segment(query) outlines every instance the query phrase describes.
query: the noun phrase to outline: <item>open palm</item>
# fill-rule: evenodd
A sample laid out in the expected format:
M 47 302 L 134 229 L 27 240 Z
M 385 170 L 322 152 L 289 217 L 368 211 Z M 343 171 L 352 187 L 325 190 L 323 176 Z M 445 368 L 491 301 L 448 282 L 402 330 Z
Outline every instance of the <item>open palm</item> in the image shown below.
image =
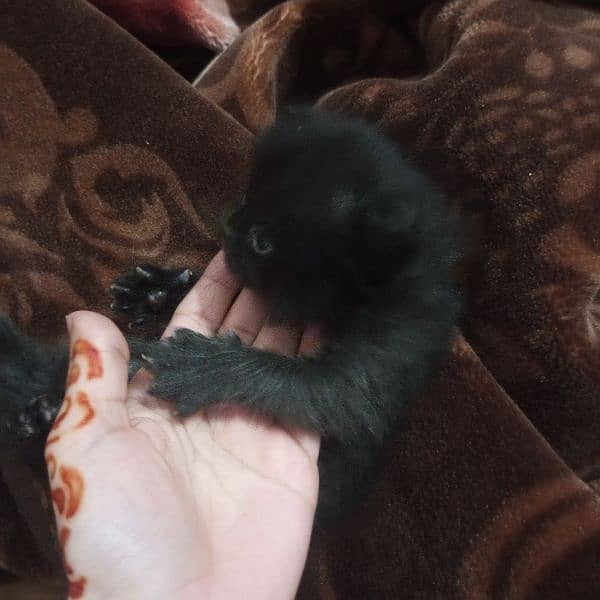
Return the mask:
M 46 455 L 60 539 L 72 598 L 247 598 L 294 598 L 306 557 L 318 491 L 318 438 L 307 433 L 290 432 L 233 408 L 219 408 L 184 419 L 174 418 L 167 406 L 147 393 L 151 377 L 142 371 L 127 385 L 128 350 L 124 338 L 108 318 L 82 311 L 70 317 L 71 365 L 65 402 L 47 441 Z M 200 281 L 180 305 L 165 335 L 182 326 L 210 335 L 232 329 L 247 343 L 285 353 L 312 352 L 317 342 L 315 332 L 308 332 L 301 338 L 290 331 L 264 325 L 264 313 L 258 299 L 246 289 L 241 291 L 218 254 Z

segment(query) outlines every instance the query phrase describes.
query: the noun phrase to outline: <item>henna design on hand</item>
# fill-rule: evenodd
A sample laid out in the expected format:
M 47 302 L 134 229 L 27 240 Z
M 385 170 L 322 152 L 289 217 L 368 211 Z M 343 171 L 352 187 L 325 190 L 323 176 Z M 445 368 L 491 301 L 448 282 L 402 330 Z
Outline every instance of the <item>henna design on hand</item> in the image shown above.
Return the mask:
M 67 561 L 65 551 L 67 542 L 70 536 L 70 528 L 66 527 L 62 527 L 59 533 L 59 543 L 61 548 L 65 573 L 66 573 L 69 583 L 69 599 L 78 599 L 82 597 L 84 592 L 87 581 L 85 577 L 73 578 L 73 570 Z
M 63 558 L 64 570 L 69 583 L 69 599 L 80 599 L 84 594 L 87 582 L 84 576 L 75 576 L 74 571 L 66 558 L 66 546 L 72 530 L 64 524 L 76 516 L 82 503 L 84 492 L 84 479 L 79 470 L 71 466 L 59 465 L 55 455 L 48 451 L 46 458 L 51 487 L 51 495 L 59 524 L 62 524 L 59 531 L 59 542 Z M 92 421 L 96 412 L 91 403 L 87 393 L 79 389 L 76 394 L 72 393 L 65 396 L 62 408 L 51 429 L 51 434 L 46 443 L 46 447 L 60 440 L 62 436 L 74 430 L 82 428 Z M 103 367 L 99 351 L 85 339 L 78 339 L 73 345 L 71 356 L 71 364 L 67 377 L 67 389 L 80 380 L 82 373 L 81 364 L 73 362 L 78 356 L 83 356 L 87 363 L 86 380 L 102 377 Z M 74 412 L 78 420 L 72 425 L 74 419 L 68 416 Z
M 101 377 L 103 373 L 103 368 L 99 351 L 89 342 L 84 339 L 79 339 L 74 342 L 71 353 L 71 361 L 73 361 L 77 355 L 81 355 L 86 357 L 88 364 L 87 380 L 95 378 Z

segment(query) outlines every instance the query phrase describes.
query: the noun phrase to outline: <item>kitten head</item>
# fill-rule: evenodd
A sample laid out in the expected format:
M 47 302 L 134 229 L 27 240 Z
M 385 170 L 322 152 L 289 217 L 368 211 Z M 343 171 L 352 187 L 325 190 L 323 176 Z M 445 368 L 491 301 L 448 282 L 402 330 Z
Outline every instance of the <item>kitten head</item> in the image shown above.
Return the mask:
M 423 237 L 439 223 L 437 195 L 425 178 L 408 166 L 392 143 L 364 123 L 309 109 L 296 109 L 283 115 L 259 138 L 243 203 L 229 215 L 224 225 L 224 249 L 229 268 L 249 287 L 257 291 L 267 303 L 271 320 L 304 324 L 308 322 L 330 323 L 350 315 L 358 305 L 370 302 L 386 288 L 387 298 L 393 303 L 402 272 L 407 276 L 406 286 L 416 277 L 415 268 L 436 244 L 423 244 Z

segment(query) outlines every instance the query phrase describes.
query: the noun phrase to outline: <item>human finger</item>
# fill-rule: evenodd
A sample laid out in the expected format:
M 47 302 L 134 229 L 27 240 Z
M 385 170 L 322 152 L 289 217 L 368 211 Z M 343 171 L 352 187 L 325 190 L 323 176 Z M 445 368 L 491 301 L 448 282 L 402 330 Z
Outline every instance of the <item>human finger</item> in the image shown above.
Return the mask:
M 299 332 L 295 329 L 287 326 L 275 325 L 265 323 L 259 332 L 253 344 L 253 347 L 260 349 L 291 356 L 296 354 L 300 338 Z
M 127 371 L 129 359 L 129 351 L 125 339 L 114 323 L 107 318 L 95 313 L 84 311 L 72 313 L 67 320 L 70 340 L 70 361 L 63 404 L 55 420 L 46 442 L 46 447 L 58 452 L 75 445 L 92 443 L 111 429 L 128 425 L 128 418 L 125 403 L 127 392 Z
M 321 341 L 321 332 L 317 326 L 310 326 L 303 332 L 298 349 L 298 354 L 303 355 L 315 355 L 319 348 Z
M 187 328 L 207 336 L 212 336 L 217 332 L 231 306 L 241 289 L 241 285 L 227 267 L 223 251 L 219 251 L 210 262 L 200 279 L 179 305 L 163 335 L 163 338 L 168 337 L 178 328 Z
M 219 330 L 219 333 L 234 332 L 245 344 L 250 345 L 254 342 L 265 321 L 266 313 L 264 305 L 258 296 L 250 289 L 244 288 L 235 300 L 224 320 Z

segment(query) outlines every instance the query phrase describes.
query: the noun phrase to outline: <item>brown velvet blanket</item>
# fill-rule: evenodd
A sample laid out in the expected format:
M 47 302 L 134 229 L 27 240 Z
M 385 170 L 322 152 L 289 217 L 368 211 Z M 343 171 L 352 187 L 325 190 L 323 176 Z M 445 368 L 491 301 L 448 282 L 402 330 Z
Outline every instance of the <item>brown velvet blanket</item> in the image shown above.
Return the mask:
M 239 196 L 254 134 L 271 121 L 277 106 L 298 101 L 320 102 L 332 109 L 361 116 L 382 126 L 448 188 L 479 232 L 467 273 L 470 306 L 443 373 L 416 406 L 386 456 L 375 485 L 361 511 L 334 533 L 315 535 L 298 598 L 310 600 L 357 599 L 573 600 L 600 599 L 600 13 L 591 6 L 548 0 L 490 0 L 339 2 L 294 0 L 277 6 L 255 22 L 191 84 L 155 54 L 83 0 L 5 0 L 0 7 L 0 311 L 7 312 L 28 332 L 51 337 L 64 334 L 64 314 L 85 307 L 109 314 L 107 289 L 114 275 L 142 261 L 202 266 L 216 249 L 215 221 L 222 207 Z M 25 444 L 0 450 L 0 598 L 64 598 L 40 447 Z

